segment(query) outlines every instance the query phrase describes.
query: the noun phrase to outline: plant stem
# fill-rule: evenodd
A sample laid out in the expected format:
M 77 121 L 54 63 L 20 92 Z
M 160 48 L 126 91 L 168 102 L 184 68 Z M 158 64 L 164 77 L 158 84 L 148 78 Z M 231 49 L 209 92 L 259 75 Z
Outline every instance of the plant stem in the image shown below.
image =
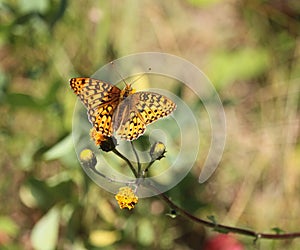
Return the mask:
M 113 152 L 127 163 L 133 173 L 136 178 L 138 178 L 138 174 L 135 169 L 132 163 L 123 155 L 115 148 L 114 150 L 113 148 Z
M 255 238 L 254 241 L 258 240 L 259 239 L 265 239 L 284 240 L 288 239 L 299 238 L 300 236 L 300 232 L 287 233 L 283 234 L 275 234 L 259 233 L 251 230 L 235 227 L 228 226 L 204 220 L 193 215 L 188 212 L 174 203 L 169 199 L 169 197 L 162 193 L 159 194 L 159 195 L 161 199 L 162 199 L 173 209 L 180 212 L 183 215 L 189 219 L 195 222 L 214 229 L 216 231 L 222 232 L 225 233 L 233 233 L 241 235 L 251 236 Z M 152 185 L 148 183 L 147 186 L 150 186 L 149 187 L 157 192 L 160 192 L 157 188 Z
M 138 170 L 137 174 L 138 172 L 138 177 L 140 177 L 141 173 L 141 164 L 139 158 L 139 157 L 132 141 L 130 141 L 131 145 L 137 161 Z
M 144 170 L 142 175 L 144 179 L 146 176 L 145 177 L 146 173 L 150 170 L 149 169 L 156 160 L 152 160 Z

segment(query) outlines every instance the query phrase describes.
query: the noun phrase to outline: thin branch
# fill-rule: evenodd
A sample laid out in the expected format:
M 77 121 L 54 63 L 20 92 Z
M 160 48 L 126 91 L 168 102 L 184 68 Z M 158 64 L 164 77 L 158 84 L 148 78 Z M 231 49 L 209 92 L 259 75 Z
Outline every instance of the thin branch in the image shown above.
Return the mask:
M 235 233 L 241 235 L 251 236 L 255 238 L 255 241 L 259 239 L 266 239 L 283 240 L 296 238 L 300 237 L 300 232 L 276 234 L 258 233 L 254 231 L 246 229 L 235 227 L 228 226 L 204 220 L 193 215 L 188 212 L 171 201 L 168 196 L 167 197 L 164 193 L 160 193 L 159 195 L 161 199 L 162 199 L 173 209 L 180 212 L 180 214 L 184 215 L 186 217 L 195 222 L 203 225 L 207 227 L 212 228 L 217 231 L 225 233 L 230 233 L 228 232 Z M 152 190 L 153 188 L 156 192 L 160 192 L 157 188 L 152 185 L 148 183 L 147 186 L 149 186 Z
M 166 202 L 170 207 L 180 214 L 193 221 L 207 227 L 212 228 L 216 231 L 223 233 L 233 233 L 241 235 L 250 236 L 255 238 L 254 241 L 261 239 L 265 239 L 282 240 L 298 238 L 300 237 L 300 232 L 275 234 L 260 233 L 250 230 L 242 228 L 228 226 L 216 223 L 217 222 L 208 221 L 197 217 L 191 214 L 171 201 L 169 197 L 163 193 L 160 193 L 160 190 L 148 182 L 147 182 L 146 186 L 159 193 L 160 198 Z M 91 169 L 97 174 L 106 179 L 112 182 L 123 183 L 127 184 L 136 183 L 138 187 L 141 183 L 141 178 L 139 182 L 134 181 L 134 182 L 116 180 L 106 176 L 100 172 L 94 167 L 88 167 Z M 127 162 L 130 167 L 134 170 L 133 172 L 136 176 L 137 174 L 130 161 L 124 156 L 116 150 L 116 154 Z
M 141 170 L 141 165 L 138 154 L 134 146 L 133 141 L 130 141 L 131 145 L 137 161 L 138 171 L 138 176 L 140 176 Z
M 149 163 L 147 166 L 144 170 L 142 175 L 144 179 L 146 177 L 146 173 L 150 170 L 149 169 L 156 160 L 153 160 L 150 162 Z
M 119 180 L 111 178 L 105 175 L 96 169 L 96 164 L 91 165 L 89 164 L 85 164 L 85 162 L 82 162 L 82 165 L 87 168 L 92 170 L 93 172 L 102 177 L 110 182 L 120 183 L 127 184 L 132 183 L 136 183 L 136 180 L 132 181 L 124 180 Z
M 138 178 L 138 174 L 135 169 L 131 162 L 123 155 L 122 155 L 116 148 L 112 150 L 115 154 L 125 161 L 128 165 L 136 178 Z

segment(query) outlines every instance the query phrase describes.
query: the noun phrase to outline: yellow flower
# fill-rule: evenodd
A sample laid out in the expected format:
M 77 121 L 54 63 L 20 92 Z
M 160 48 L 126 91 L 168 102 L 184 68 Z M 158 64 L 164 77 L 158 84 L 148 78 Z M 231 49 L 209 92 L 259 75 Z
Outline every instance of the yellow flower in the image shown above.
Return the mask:
M 138 197 L 134 194 L 133 190 L 129 187 L 122 187 L 118 190 L 120 191 L 115 195 L 115 199 L 116 199 L 119 205 L 120 209 L 127 208 L 130 210 L 136 205 L 138 201 Z
M 101 142 L 103 142 L 106 138 L 107 137 L 102 134 L 98 132 L 97 131 L 94 126 L 90 131 L 90 136 L 94 141 L 97 146 L 100 146 Z
M 100 147 L 103 151 L 108 152 L 114 149 L 115 148 L 117 143 L 115 138 L 104 135 L 101 133 L 97 131 L 96 130 L 94 126 L 90 131 L 90 136 L 94 141 L 97 146 L 101 146 Z

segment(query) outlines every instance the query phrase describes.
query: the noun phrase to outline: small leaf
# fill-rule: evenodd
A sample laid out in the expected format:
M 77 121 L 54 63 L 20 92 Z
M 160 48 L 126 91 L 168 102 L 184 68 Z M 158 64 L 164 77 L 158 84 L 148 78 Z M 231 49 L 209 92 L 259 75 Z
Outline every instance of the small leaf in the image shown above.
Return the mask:
M 210 215 L 206 217 L 208 218 L 207 219 L 211 221 L 212 223 L 217 224 L 217 223 L 216 219 L 214 215 Z
M 54 207 L 36 223 L 31 233 L 31 239 L 33 247 L 37 250 L 52 250 L 56 248 L 57 241 L 58 237 L 59 221 L 59 209 L 56 207 Z
M 275 227 L 271 229 L 273 231 L 277 234 L 285 233 L 283 232 L 285 231 L 277 227 Z

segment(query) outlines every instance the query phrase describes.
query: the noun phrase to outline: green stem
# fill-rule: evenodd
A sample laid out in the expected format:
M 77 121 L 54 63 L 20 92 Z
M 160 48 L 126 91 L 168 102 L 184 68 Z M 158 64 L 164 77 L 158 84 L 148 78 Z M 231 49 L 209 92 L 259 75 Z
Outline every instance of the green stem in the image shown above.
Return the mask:
M 138 174 L 135 169 L 132 163 L 133 162 L 131 162 L 123 155 L 122 155 L 116 148 L 112 150 L 115 154 L 125 161 L 128 165 L 136 178 L 138 178 Z
M 129 180 L 123 181 L 125 180 L 119 180 L 111 178 L 105 175 L 96 169 L 96 162 L 97 164 L 96 160 L 93 164 L 87 164 L 84 162 L 82 162 L 82 164 L 85 168 L 90 169 L 96 174 L 102 177 L 110 182 L 121 183 L 125 184 L 132 183 L 136 183 L 136 180 L 132 181 L 127 181 Z
M 132 141 L 130 141 L 131 145 L 137 161 L 138 170 L 137 174 L 138 172 L 138 177 L 140 177 L 141 173 L 141 164 L 139 158 L 139 157 Z
M 177 211 L 182 215 L 195 222 L 214 229 L 215 230 L 219 232 L 233 233 L 241 235 L 250 236 L 254 237 L 254 241 L 261 239 L 285 240 L 289 239 L 298 238 L 300 237 L 300 232 L 287 233 L 283 234 L 274 234 L 260 233 L 250 230 L 242 228 L 228 226 L 208 221 L 204 220 L 193 215 L 188 212 L 171 201 L 170 198 L 163 193 L 158 194 L 170 207 L 176 211 Z M 159 190 L 154 186 L 148 183 L 148 187 L 157 192 L 159 192 Z
M 156 160 L 151 160 L 153 161 L 149 162 L 148 166 L 144 169 L 143 173 L 142 177 L 143 176 L 144 179 L 146 177 L 146 173 L 150 170 L 149 169 L 153 164 Z

